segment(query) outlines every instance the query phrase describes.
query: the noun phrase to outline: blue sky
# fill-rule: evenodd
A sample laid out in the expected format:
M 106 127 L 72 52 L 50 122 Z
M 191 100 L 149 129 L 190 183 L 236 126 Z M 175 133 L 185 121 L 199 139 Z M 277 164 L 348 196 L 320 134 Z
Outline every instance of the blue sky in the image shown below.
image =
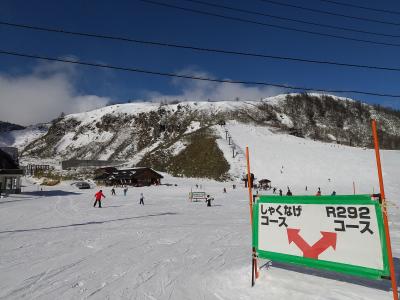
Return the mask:
M 0 5 L 0 20 L 77 31 L 115 35 L 147 40 L 186 44 L 202 47 L 218 48 L 275 55 L 300 57 L 321 60 L 334 60 L 351 63 L 400 67 L 399 56 L 399 47 L 382 46 L 322 37 L 215 18 L 153 5 L 137 1 L 39 1 L 1 0 Z M 390 72 L 288 62 L 205 53 L 109 41 L 16 29 L 0 26 L 1 49 L 5 50 L 38 54 L 56 57 L 75 57 L 80 60 L 169 72 L 201 74 L 213 77 L 252 81 L 262 81 L 327 89 L 341 89 L 362 90 L 396 94 L 400 94 L 399 81 L 399 72 Z M 51 68 L 45 63 L 46 72 L 36 72 L 43 67 L 43 63 L 33 60 L 0 55 L 0 76 L 7 79 L 8 86 L 19 79 L 38 76 L 43 79 L 52 72 L 63 78 L 71 97 L 93 95 L 112 101 L 145 100 L 158 95 L 190 96 L 232 98 L 237 91 L 244 100 L 281 92 L 277 89 L 246 89 L 243 85 L 223 93 L 214 86 L 206 86 L 209 92 L 197 93 L 204 86 L 194 83 L 148 75 L 94 69 L 87 67 L 63 67 Z M 222 1 L 215 3 L 287 17 L 328 24 L 400 35 L 400 26 L 379 24 L 323 15 L 275 5 L 256 0 L 242 1 Z M 172 0 L 163 2 L 287 26 L 359 38 L 367 38 L 385 42 L 400 43 L 400 38 L 386 38 L 327 29 L 293 23 L 213 8 L 180 0 Z M 400 23 L 400 15 L 381 13 L 331 4 L 317 0 L 302 1 L 286 0 L 277 1 L 295 4 L 342 13 Z M 394 0 L 381 2 L 353 0 L 353 4 L 400 11 L 400 2 Z M 348 96 L 372 103 L 377 103 L 399 107 L 400 100 L 392 100 L 370 96 Z M 34 93 L 33 87 L 29 92 Z

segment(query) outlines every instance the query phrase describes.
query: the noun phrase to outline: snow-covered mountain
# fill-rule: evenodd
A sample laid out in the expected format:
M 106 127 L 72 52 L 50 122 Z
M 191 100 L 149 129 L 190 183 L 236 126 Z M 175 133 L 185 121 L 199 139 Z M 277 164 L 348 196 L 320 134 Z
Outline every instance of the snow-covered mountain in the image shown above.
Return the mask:
M 229 131 L 229 124 L 246 124 L 264 128 L 267 132 L 287 134 L 303 138 L 338 144 L 367 148 L 371 146 L 370 118 L 375 117 L 379 122 L 382 147 L 388 149 L 400 149 L 400 112 L 366 104 L 346 98 L 316 94 L 288 94 L 263 99 L 258 101 L 204 102 L 184 102 L 172 104 L 148 103 L 128 103 L 109 106 L 92 111 L 64 116 L 54 120 L 51 124 L 29 127 L 23 130 L 0 133 L 0 143 L 17 146 L 26 160 L 38 159 L 59 161 L 72 158 L 118 160 L 126 161 L 128 165 L 146 165 L 176 175 L 222 179 L 232 176 L 241 176 L 243 159 L 243 144 L 250 141 L 231 141 L 235 146 L 235 151 L 226 139 L 227 135 L 233 135 Z

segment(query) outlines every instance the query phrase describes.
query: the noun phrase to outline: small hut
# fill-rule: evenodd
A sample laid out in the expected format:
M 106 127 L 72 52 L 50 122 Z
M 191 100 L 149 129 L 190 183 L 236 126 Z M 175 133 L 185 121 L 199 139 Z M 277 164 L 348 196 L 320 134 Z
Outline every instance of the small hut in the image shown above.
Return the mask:
M 259 189 L 267 190 L 271 189 L 271 181 L 268 179 L 262 179 L 258 181 L 258 185 Z

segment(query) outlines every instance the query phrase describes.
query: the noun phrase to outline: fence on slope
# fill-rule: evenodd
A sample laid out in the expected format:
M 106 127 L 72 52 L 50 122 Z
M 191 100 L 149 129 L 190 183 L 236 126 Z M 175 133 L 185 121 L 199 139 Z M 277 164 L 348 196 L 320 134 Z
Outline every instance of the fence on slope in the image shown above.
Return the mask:
M 246 158 L 244 150 L 238 145 L 232 137 L 231 133 L 230 133 L 228 128 L 226 125 L 222 125 L 223 132 L 225 133 L 225 139 L 227 142 L 232 151 L 232 158 L 236 160 L 236 165 L 238 169 L 238 171 L 244 174 L 246 167 Z

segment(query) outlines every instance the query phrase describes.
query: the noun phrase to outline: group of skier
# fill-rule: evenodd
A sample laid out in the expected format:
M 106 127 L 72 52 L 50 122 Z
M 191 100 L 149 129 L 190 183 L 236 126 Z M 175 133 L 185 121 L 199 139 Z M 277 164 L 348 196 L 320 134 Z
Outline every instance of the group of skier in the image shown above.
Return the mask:
M 95 201 L 93 207 L 96 207 L 97 203 L 99 208 L 102 208 L 101 203 L 102 198 L 106 198 L 106 196 L 104 195 L 102 190 L 100 190 L 96 193 L 95 194 Z M 140 205 L 144 205 L 144 197 L 143 193 L 140 193 L 139 203 Z M 116 195 L 115 189 L 113 187 L 111 190 L 111 195 Z M 124 196 L 126 196 L 128 189 L 126 186 L 123 191 L 124 191 Z
M 102 198 L 106 198 L 101 189 L 95 194 L 95 201 L 93 206 L 96 207 L 96 206 L 98 202 L 98 207 L 101 208 L 101 202 Z M 211 207 L 211 202 L 215 199 L 209 196 L 208 194 L 205 201 L 208 207 Z M 139 203 L 140 205 L 144 205 L 144 198 L 143 193 L 140 194 Z M 286 196 L 293 196 L 292 192 L 288 186 L 287 189 Z M 317 190 L 316 196 L 321 196 L 322 194 L 320 187 L 318 187 L 318 192 Z M 127 194 L 128 188 L 124 187 L 123 191 L 125 197 Z M 114 187 L 111 190 L 111 195 L 116 195 L 116 193 Z M 283 192 L 281 188 L 277 191 L 279 192 L 279 196 L 283 196 Z M 273 194 L 276 194 L 277 189 L 275 186 L 273 189 Z M 331 196 L 335 196 L 337 191 L 333 191 L 331 195 Z M 226 188 L 223 188 L 223 193 L 227 193 Z M 308 187 L 306 186 L 305 190 L 307 191 Z M 236 187 L 234 184 L 233 188 L 235 189 Z M 195 186 L 198 187 L 198 185 Z
M 291 196 L 293 195 L 292 192 L 288 186 L 287 189 L 286 196 Z M 318 189 L 315 195 L 316 196 L 321 196 L 322 194 L 321 189 L 319 186 Z M 283 192 L 282 189 L 279 189 L 279 196 L 283 196 Z M 332 191 L 331 196 L 335 196 L 336 195 L 336 191 L 334 189 L 333 192 Z M 276 194 L 277 189 L 275 186 L 273 189 L 273 194 Z M 306 192 L 308 189 L 307 185 L 305 188 Z

